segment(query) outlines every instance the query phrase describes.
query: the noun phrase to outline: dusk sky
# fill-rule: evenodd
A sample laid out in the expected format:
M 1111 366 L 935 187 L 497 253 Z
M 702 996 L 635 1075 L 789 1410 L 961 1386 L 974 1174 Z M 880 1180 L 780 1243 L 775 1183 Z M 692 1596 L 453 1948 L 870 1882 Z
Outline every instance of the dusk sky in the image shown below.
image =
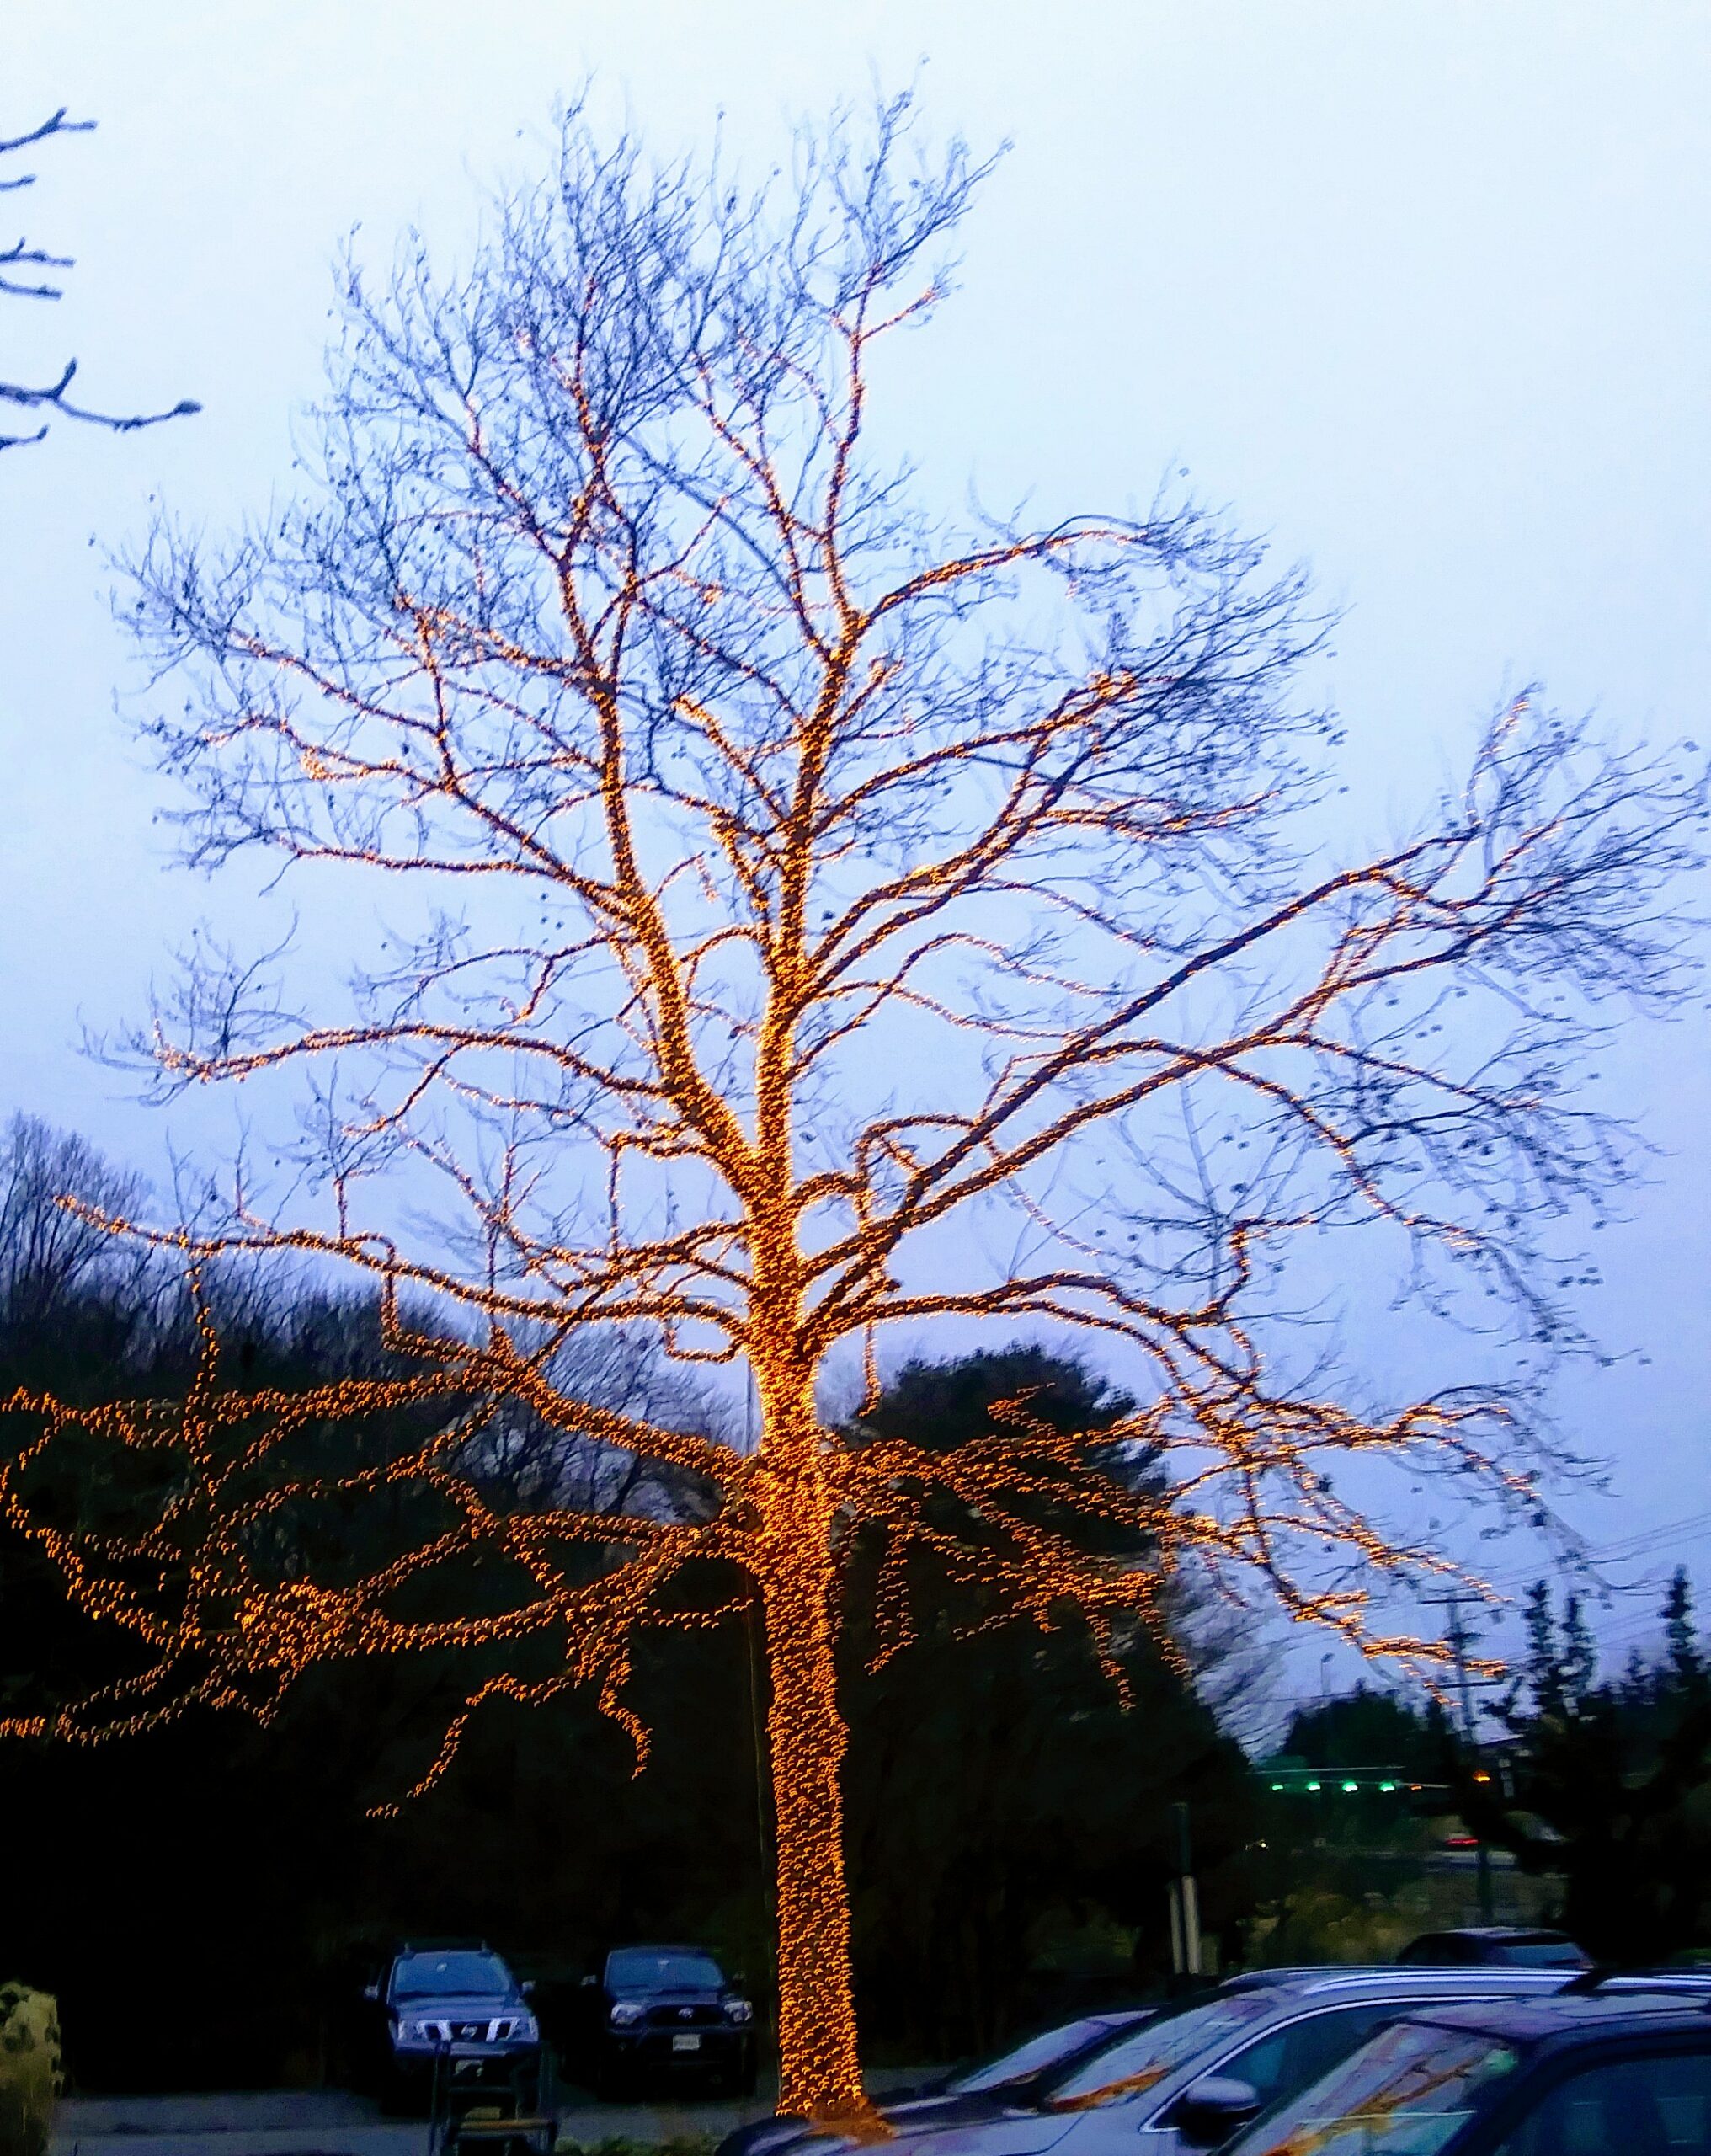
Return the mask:
M 0 135 L 21 134 L 60 104 L 100 125 L 32 152 L 36 187 L 4 200 L 9 223 L 77 262 L 57 307 L 5 302 L 3 374 L 30 377 L 75 352 L 89 402 L 147 409 L 192 396 L 201 415 L 127 439 L 59 424 L 45 445 L 0 458 L 5 555 L 0 582 L 0 954 L 10 1022 L 0 1036 L 0 1111 L 42 1114 L 157 1175 L 168 1148 L 218 1142 L 205 1105 L 158 1113 L 79 1049 L 80 1031 L 134 1022 L 195 922 L 211 915 L 243 933 L 247 891 L 174 873 L 157 812 L 171 802 L 130 736 L 147 702 L 109 605 L 104 554 L 141 531 L 156 497 L 216 529 L 290 486 L 292 414 L 317 392 L 338 243 L 381 259 L 408 223 L 452 253 L 468 238 L 485 183 L 541 166 L 553 101 L 592 77 L 595 102 L 666 155 L 724 136 L 752 169 L 782 154 L 791 119 L 917 80 L 931 126 L 1012 145 L 964 232 L 960 294 L 887 384 L 887 429 L 914 446 L 927 489 L 1099 510 L 1145 499 L 1168 470 L 1314 566 L 1323 595 L 1347 611 L 1325 678 L 1348 723 L 1347 851 L 1383 840 L 1457 768 L 1484 712 L 1528 680 L 1632 737 L 1705 739 L 1711 661 L 1711 16 L 1698 0 L 1186 0 L 1046 8 L 999 0 L 823 6 L 808 0 L 492 0 L 482 9 L 389 0 L 179 0 L 143 9 L 103 0 L 26 0 L 9 24 Z M 1597 1241 L 1605 1283 L 1582 1313 L 1619 1364 L 1570 1374 L 1558 1407 L 1572 1439 L 1609 1462 L 1609 1493 L 1570 1492 L 1562 1504 L 1621 1582 L 1660 1582 L 1679 1559 L 1711 1585 L 1708 1028 L 1703 990 L 1674 1026 L 1634 1025 L 1600 1082 L 1657 1148 L 1653 1187 Z M 1651 1588 L 1613 1604 L 1602 1635 L 1621 1646 L 1650 1631 Z

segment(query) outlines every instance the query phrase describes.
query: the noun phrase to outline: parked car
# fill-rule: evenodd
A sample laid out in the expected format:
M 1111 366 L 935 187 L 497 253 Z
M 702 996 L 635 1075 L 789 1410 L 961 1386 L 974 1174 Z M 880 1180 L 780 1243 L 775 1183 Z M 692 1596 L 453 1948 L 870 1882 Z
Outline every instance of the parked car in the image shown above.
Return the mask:
M 1156 2015 L 1156 2009 L 1134 2009 L 1084 2017 L 1031 2036 L 996 2057 L 904 2093 L 893 2091 L 880 2109 L 893 2132 L 919 2132 L 927 2127 L 967 2123 L 1042 2105 L 1058 2082 L 1120 2037 Z M 770 2117 L 738 2128 L 720 2143 L 715 2156 L 783 2156 L 781 2152 L 820 2137 L 819 2131 L 803 2118 Z
M 1011 2109 L 978 2121 L 894 2132 L 887 2156 L 1171 2156 L 1181 2150 L 1216 2147 L 1265 2105 L 1298 2094 L 1397 2016 L 1430 2005 L 1504 1994 L 1548 1997 L 1568 1980 L 1564 1972 L 1506 1969 L 1403 1969 L 1390 1967 L 1272 1972 L 1232 1983 L 1176 2011 L 1163 2013 L 1106 2046 L 1062 2079 L 1038 2110 Z
M 1407 2015 L 1373 2037 L 1323 2079 L 1272 2109 L 1241 2136 L 1228 2156 L 1364 2156 L 1377 2149 L 1403 2156 L 1684 2156 L 1711 2155 L 1711 1987 L 1632 1980 L 1619 1987 L 1537 1999 L 1499 1999 Z
M 429 2099 L 437 2067 L 451 2090 L 513 2089 L 531 2104 L 537 2092 L 541 2050 L 539 2028 L 525 1993 L 504 1960 L 482 1941 L 407 1944 L 395 1955 L 381 1977 L 366 1988 L 365 1997 L 383 2011 L 380 2058 L 382 2099 L 391 2109 L 420 2110 Z
M 1468 1966 L 1586 1968 L 1591 1959 L 1570 1937 L 1558 1930 L 1525 1927 L 1479 1926 L 1426 1933 L 1407 1944 L 1397 1957 L 1403 1965 Z
M 602 2096 L 632 2093 L 646 2080 L 691 2079 L 715 2083 L 730 2094 L 752 2095 L 758 2071 L 753 2005 L 706 1951 L 690 1945 L 643 1945 L 617 1947 L 606 1956 L 600 1974 L 586 1977 L 580 1989 L 583 2004 L 573 2047 L 581 2069 Z

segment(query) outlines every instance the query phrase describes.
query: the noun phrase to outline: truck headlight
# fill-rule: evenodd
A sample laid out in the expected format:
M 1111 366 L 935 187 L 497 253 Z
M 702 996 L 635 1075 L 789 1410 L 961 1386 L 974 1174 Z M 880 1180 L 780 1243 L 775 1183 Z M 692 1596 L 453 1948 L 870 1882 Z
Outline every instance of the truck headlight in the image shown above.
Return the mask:
M 644 2009 L 641 2004 L 636 2001 L 621 2000 L 612 2005 L 609 2016 L 610 2025 L 616 2027 L 629 2027 L 639 2023 L 643 2017 Z
M 724 2010 L 728 2019 L 735 2024 L 747 2024 L 752 2020 L 754 2013 L 753 2004 L 745 1999 L 728 1999 L 725 2003 Z
M 536 2019 L 530 2014 L 524 2013 L 516 2016 L 511 2025 L 511 2037 L 514 2040 L 534 2042 L 539 2040 L 540 2031 Z
M 400 2021 L 397 2031 L 397 2041 L 403 2045 L 427 2045 L 435 2041 L 434 2032 L 424 2024 L 419 2021 Z

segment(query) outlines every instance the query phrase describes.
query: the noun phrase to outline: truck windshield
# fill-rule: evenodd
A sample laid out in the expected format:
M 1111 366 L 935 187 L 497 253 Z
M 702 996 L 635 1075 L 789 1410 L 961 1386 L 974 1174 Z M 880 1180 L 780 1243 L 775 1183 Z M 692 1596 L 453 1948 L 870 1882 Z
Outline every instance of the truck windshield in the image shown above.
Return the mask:
M 394 1970 L 391 1995 L 397 2000 L 456 1995 L 511 1998 L 516 1990 L 508 1969 L 497 1956 L 474 1951 L 450 1951 L 440 1954 L 413 1956 L 397 1961 Z
M 720 1968 L 710 1957 L 700 1954 L 625 1949 L 610 1956 L 607 1966 L 607 1986 L 611 1990 L 720 1989 L 725 1982 Z

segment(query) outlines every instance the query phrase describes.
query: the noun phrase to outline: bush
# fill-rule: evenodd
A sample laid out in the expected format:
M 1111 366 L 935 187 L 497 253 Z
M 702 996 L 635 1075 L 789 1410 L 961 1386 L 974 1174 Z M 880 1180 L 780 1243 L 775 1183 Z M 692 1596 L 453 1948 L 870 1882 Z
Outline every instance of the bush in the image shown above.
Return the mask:
M 657 2143 L 626 2136 L 609 2137 L 589 2145 L 560 2142 L 556 2156 L 712 2156 L 718 2137 L 712 2133 L 678 2134 Z
M 56 2003 L 52 1998 L 18 1982 L 0 1985 L 0 2156 L 43 2156 L 51 2131 L 55 2103 L 62 2088 L 61 2041 Z

